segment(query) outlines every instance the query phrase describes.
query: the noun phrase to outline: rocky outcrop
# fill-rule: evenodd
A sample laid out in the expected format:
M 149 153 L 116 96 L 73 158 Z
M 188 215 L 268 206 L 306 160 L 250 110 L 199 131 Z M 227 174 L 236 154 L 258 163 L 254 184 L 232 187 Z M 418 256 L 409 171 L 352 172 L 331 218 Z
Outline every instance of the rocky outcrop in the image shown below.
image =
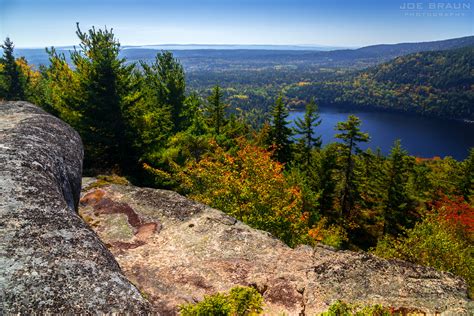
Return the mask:
M 381 259 L 368 254 L 334 250 L 324 247 L 313 248 L 306 246 L 291 249 L 267 233 L 253 229 L 219 211 L 189 200 L 174 192 L 114 184 L 102 186 L 94 179 L 84 179 L 84 188 L 80 206 L 80 215 L 91 225 L 114 255 L 128 278 L 137 285 L 155 307 L 163 314 L 175 315 L 180 304 L 197 301 L 205 295 L 227 290 L 236 285 L 254 286 L 264 295 L 266 303 L 265 312 L 269 315 L 278 315 L 283 312 L 292 315 L 314 315 L 327 309 L 330 304 L 338 299 L 353 303 L 382 304 L 403 312 L 416 311 L 431 314 L 439 313 L 461 315 L 472 313 L 472 303 L 467 297 L 467 288 L 465 282 L 454 275 L 400 261 Z
M 378 303 L 404 311 L 419 311 L 427 313 L 472 314 L 472 303 L 467 297 L 466 283 L 453 275 L 399 261 L 388 261 L 367 254 L 305 246 L 291 249 L 267 233 L 253 229 L 219 211 L 189 200 L 173 192 L 100 182 L 86 178 L 80 202 L 82 146 L 78 134 L 67 125 L 32 105 L 24 102 L 0 103 L 0 314 L 139 314 L 156 313 L 175 315 L 181 303 L 199 301 L 204 295 L 226 290 L 238 284 L 256 287 L 266 298 L 265 314 L 313 315 L 324 310 L 337 299 L 368 304 Z
M 82 145 L 79 136 L 72 128 L 33 105 L 25 102 L 0 102 L 0 314 L 80 314 L 126 312 L 137 314 L 150 311 L 149 305 L 137 289 L 124 276 L 114 258 L 97 236 L 79 216 L 77 210 L 81 184 Z

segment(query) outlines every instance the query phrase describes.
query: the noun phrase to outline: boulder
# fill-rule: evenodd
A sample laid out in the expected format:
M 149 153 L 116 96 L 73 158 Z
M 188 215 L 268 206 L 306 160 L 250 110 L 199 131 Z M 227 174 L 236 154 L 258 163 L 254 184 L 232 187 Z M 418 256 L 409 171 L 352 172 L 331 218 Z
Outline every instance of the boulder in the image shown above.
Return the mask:
M 0 314 L 65 314 L 116 313 L 121 312 L 138 314 L 150 312 L 150 305 L 142 296 L 138 289 L 127 280 L 113 256 L 96 235 L 76 212 L 80 195 L 83 149 L 79 135 L 68 125 L 28 102 L 0 102 Z

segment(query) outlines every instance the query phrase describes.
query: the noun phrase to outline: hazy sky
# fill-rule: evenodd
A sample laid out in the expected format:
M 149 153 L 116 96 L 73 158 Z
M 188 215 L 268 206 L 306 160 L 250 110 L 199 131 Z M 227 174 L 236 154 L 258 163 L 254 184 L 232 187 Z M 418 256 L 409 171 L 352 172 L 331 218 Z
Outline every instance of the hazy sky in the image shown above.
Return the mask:
M 402 9 L 407 2 L 394 0 L 207 0 L 130 1 L 118 0 L 0 0 L 0 38 L 11 37 L 17 47 L 39 47 L 77 44 L 75 33 L 75 22 L 80 22 L 81 28 L 86 29 L 92 25 L 112 27 L 123 45 L 155 44 L 175 43 L 182 44 L 194 43 L 207 44 L 316 44 L 332 46 L 361 46 L 379 43 L 391 43 L 435 40 L 472 35 L 474 19 L 470 0 L 461 0 L 446 2 L 420 0 L 417 9 Z

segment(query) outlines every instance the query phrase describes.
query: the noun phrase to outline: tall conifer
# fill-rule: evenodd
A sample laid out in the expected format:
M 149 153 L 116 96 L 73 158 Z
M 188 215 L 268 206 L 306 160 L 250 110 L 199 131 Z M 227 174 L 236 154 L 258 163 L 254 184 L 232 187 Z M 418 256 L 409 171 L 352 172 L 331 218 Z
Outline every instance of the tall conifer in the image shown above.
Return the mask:
M 369 139 L 369 135 L 360 131 L 361 122 L 359 118 L 353 115 L 350 115 L 347 121 L 337 123 L 336 130 L 342 132 L 336 135 L 336 137 L 342 140 L 342 156 L 344 159 L 344 168 L 343 189 L 341 199 L 341 211 L 350 215 L 352 210 L 357 193 L 354 178 L 354 161 L 353 154 L 361 152 L 358 143 L 363 142 L 367 142 Z
M 14 45 L 8 36 L 4 42 L 1 46 L 3 50 L 3 56 L 0 60 L 1 67 L 0 70 L 0 78 L 1 82 L 0 89 L 0 98 L 3 98 L 7 100 L 25 100 L 25 78 L 22 78 L 22 74 L 19 67 L 13 54 L 14 50 Z
M 281 162 L 286 162 L 290 161 L 292 153 L 291 150 L 291 141 L 292 131 L 287 120 L 289 113 L 287 108 L 283 101 L 283 96 L 280 94 L 277 99 L 271 113 L 272 116 L 270 134 L 270 140 L 271 144 L 275 146 L 275 152 L 274 154 L 277 160 Z

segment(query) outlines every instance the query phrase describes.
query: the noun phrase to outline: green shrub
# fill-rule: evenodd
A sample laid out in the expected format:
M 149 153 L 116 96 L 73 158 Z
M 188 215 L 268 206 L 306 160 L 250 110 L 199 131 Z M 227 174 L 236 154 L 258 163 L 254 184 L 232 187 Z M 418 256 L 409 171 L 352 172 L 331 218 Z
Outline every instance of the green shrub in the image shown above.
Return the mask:
M 254 288 L 237 286 L 231 289 L 229 293 L 219 293 L 209 296 L 205 296 L 203 301 L 193 304 L 185 304 L 180 307 L 180 314 L 184 316 L 202 316 L 206 315 L 226 316 L 230 315 L 234 316 L 253 315 L 258 315 L 264 310 L 262 309 L 263 303 L 263 297 Z
M 319 316 L 386 316 L 391 315 L 390 310 L 380 305 L 371 305 L 349 304 L 342 301 L 338 300 L 332 304 L 326 312 L 319 314 Z
M 339 301 L 337 301 L 331 305 L 327 311 L 320 314 L 320 316 L 348 316 L 352 315 L 350 305 L 338 300 Z
M 195 304 L 188 304 L 180 306 L 180 314 L 184 316 L 201 316 L 209 315 L 224 316 L 231 315 L 232 308 L 230 303 L 227 297 L 223 294 L 218 293 L 210 296 L 205 296 L 203 301 Z
M 233 312 L 237 315 L 257 315 L 262 312 L 263 298 L 257 290 L 253 288 L 247 287 L 235 287 L 231 289 L 229 295 L 229 299 L 231 303 L 233 308 Z
M 91 183 L 84 189 L 85 191 L 96 188 L 100 188 L 111 184 L 124 185 L 130 185 L 130 183 L 125 177 L 119 176 L 115 174 L 112 174 L 108 175 L 100 175 L 96 176 L 97 180 Z
M 309 235 L 313 240 L 321 242 L 321 243 L 332 247 L 337 249 L 341 249 L 348 240 L 347 233 L 342 226 L 332 224 L 328 224 L 328 220 L 326 217 L 322 217 L 316 225 L 309 231 Z
M 447 223 L 439 220 L 436 220 L 432 217 L 427 217 L 421 222 L 416 224 L 414 228 L 406 231 L 406 236 L 397 239 L 390 237 L 386 237 L 380 240 L 373 252 L 380 257 L 401 259 L 418 264 L 432 267 L 438 270 L 451 272 L 464 278 L 470 287 L 470 295 L 472 296 L 474 285 L 474 247 L 465 236 L 457 234 L 455 229 Z

